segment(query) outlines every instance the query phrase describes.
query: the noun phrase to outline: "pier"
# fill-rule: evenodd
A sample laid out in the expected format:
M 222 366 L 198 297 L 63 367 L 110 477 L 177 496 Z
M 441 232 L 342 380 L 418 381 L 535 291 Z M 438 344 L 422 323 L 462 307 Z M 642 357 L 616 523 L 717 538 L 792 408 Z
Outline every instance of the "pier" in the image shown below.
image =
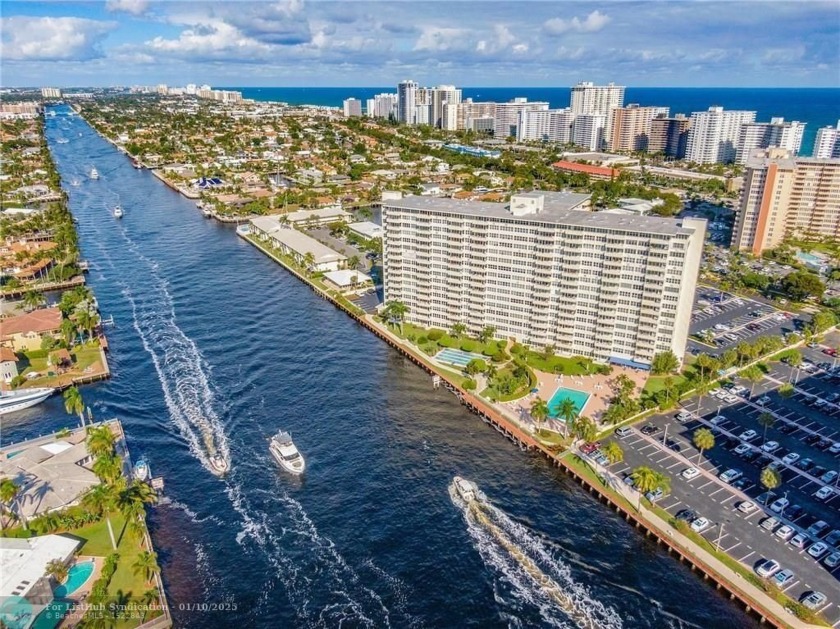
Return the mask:
M 568 452 L 558 453 L 536 439 L 475 394 L 465 390 L 444 370 L 419 353 L 405 341 L 370 319 L 368 315 L 358 313 L 326 291 L 315 285 L 304 275 L 267 249 L 244 229 L 236 233 L 277 262 L 317 294 L 351 317 L 358 323 L 424 371 L 454 394 L 467 409 L 523 450 L 544 456 L 552 466 L 561 469 L 588 492 L 654 541 L 662 546 L 719 590 L 725 591 L 731 599 L 737 601 L 746 612 L 763 624 L 781 629 L 802 629 L 813 626 L 798 619 L 767 594 L 748 582 L 738 573 L 682 535 L 655 514 L 633 508 L 623 496 L 589 479 L 576 467 L 566 460 Z

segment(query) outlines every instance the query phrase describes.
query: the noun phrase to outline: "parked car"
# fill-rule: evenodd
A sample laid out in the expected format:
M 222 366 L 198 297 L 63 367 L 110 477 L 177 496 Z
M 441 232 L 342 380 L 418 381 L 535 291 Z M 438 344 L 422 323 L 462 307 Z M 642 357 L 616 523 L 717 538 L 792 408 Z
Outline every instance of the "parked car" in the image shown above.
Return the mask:
M 825 554 L 827 553 L 829 549 L 828 545 L 821 541 L 819 541 L 812 545 L 808 550 L 808 554 L 814 558 L 818 560 Z
M 826 603 L 827 599 L 826 595 L 818 591 L 812 591 L 803 596 L 800 601 L 805 607 L 811 610 L 819 610 Z
M 690 467 L 683 470 L 680 475 L 687 480 L 691 480 L 699 476 L 700 472 L 696 467 Z
M 773 531 L 780 521 L 774 516 L 769 516 L 762 520 L 760 524 L 760 527 L 768 531 Z
M 797 461 L 800 457 L 799 453 L 794 452 L 790 452 L 781 459 L 783 463 L 787 465 L 791 465 Z
M 642 427 L 641 432 L 646 435 L 652 435 L 656 433 L 660 430 L 657 426 L 649 423 Z
M 756 572 L 760 577 L 769 578 L 776 574 L 780 570 L 780 566 L 777 561 L 770 559 L 766 559 L 757 565 Z
M 772 453 L 779 449 L 780 445 L 777 441 L 770 440 L 763 444 L 760 448 L 765 452 Z
M 777 587 L 782 588 L 786 585 L 794 580 L 795 576 L 792 570 L 788 569 L 783 569 L 775 574 L 773 580 L 777 586 Z
M 824 558 L 823 562 L 826 567 L 833 569 L 840 565 L 840 552 L 833 552 Z
M 789 540 L 794 534 L 794 530 L 791 526 L 787 525 L 783 525 L 776 530 L 774 534 L 778 538 L 785 541 Z
M 795 547 L 800 549 L 804 549 L 807 545 L 808 541 L 808 537 L 803 533 L 798 533 L 789 540 L 789 543 Z
M 675 516 L 677 520 L 687 521 L 690 522 L 694 520 L 698 517 L 695 511 L 688 509 L 682 509 Z
M 715 416 L 709 420 L 711 424 L 716 425 L 716 426 L 727 420 L 727 418 L 723 415 L 717 415 Z
M 829 526 L 827 522 L 822 520 L 819 520 L 808 527 L 807 532 L 810 535 L 818 539 L 824 533 L 828 530 Z
M 665 495 L 662 489 L 657 489 L 654 491 L 648 492 L 644 495 L 651 503 L 655 503 Z
M 771 511 L 776 513 L 780 513 L 789 506 L 790 503 L 788 499 L 783 497 L 778 499 L 773 502 L 770 506 Z
M 834 547 L 838 547 L 840 544 L 840 529 L 835 529 L 830 533 L 826 536 L 824 541 L 830 546 Z
M 739 437 L 742 441 L 751 441 L 757 438 L 759 434 L 755 430 L 749 429 L 740 434 Z
M 770 402 L 771 401 L 769 397 L 767 396 L 763 396 L 757 400 L 758 404 L 763 406 Z
M 823 474 L 820 478 L 822 481 L 828 485 L 832 484 L 837 479 L 838 475 L 837 470 L 829 470 Z
M 822 501 L 826 500 L 834 494 L 834 489 L 830 486 L 823 486 L 813 494 L 815 498 Z
M 742 512 L 746 514 L 750 514 L 757 510 L 758 507 L 753 502 L 749 501 L 743 501 L 738 504 L 737 509 Z
M 691 419 L 692 418 L 692 414 L 690 412 L 686 411 L 680 411 L 682 412 L 677 413 L 675 417 L 675 419 L 679 422 L 684 422 Z
M 672 439 L 668 439 L 665 443 L 666 446 L 670 449 L 676 452 L 681 452 L 682 447 L 681 446 L 677 441 Z
M 739 456 L 743 456 L 752 450 L 752 446 L 748 444 L 742 443 L 733 448 L 733 453 Z
M 624 437 L 630 434 L 632 430 L 628 427 L 621 427 L 617 429 L 616 428 L 615 435 L 619 437 Z
M 711 526 L 711 522 L 707 518 L 703 517 L 699 517 L 694 520 L 690 525 L 692 530 L 700 534 Z
M 804 513 L 804 509 L 800 504 L 795 504 L 790 507 L 786 509 L 786 514 L 789 519 L 793 521 L 797 519 L 798 517 Z
M 814 465 L 813 461 L 809 458 L 805 458 L 796 463 L 796 467 L 803 471 L 808 472 Z
M 740 478 L 743 474 L 741 471 L 734 468 L 730 468 L 724 472 L 719 475 L 720 480 L 726 483 L 731 483 Z

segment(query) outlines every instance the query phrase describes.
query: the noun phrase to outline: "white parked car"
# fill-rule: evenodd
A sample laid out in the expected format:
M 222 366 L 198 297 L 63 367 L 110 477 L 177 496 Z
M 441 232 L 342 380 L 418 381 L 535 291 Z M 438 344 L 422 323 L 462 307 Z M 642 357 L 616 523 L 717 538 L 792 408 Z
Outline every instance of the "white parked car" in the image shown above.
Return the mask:
M 782 540 L 786 541 L 790 539 L 794 533 L 794 529 L 788 525 L 784 525 L 775 531 L 774 535 Z
M 820 478 L 823 482 L 829 485 L 834 482 L 838 478 L 838 474 L 837 470 L 829 470 L 823 474 Z
M 811 546 L 808 550 L 808 554 L 816 559 L 820 559 L 827 551 L 828 553 L 829 547 L 823 542 L 817 542 Z
M 796 578 L 792 570 L 788 569 L 785 569 L 778 572 L 773 578 L 774 582 L 778 587 L 782 588 Z
M 769 516 L 760 522 L 760 527 L 764 529 L 772 532 L 778 524 L 779 520 L 773 516 Z
M 767 559 L 759 564 L 756 568 L 756 573 L 760 576 L 764 578 L 768 578 L 774 575 L 780 570 L 780 566 L 778 562 L 771 559 Z
M 832 446 L 828 449 L 828 452 L 835 454 L 840 453 L 840 441 L 836 442 L 834 442 Z
M 790 505 L 789 499 L 783 497 L 776 500 L 769 506 L 771 510 L 776 513 L 780 513 Z
M 772 400 L 767 396 L 763 396 L 757 400 L 758 404 L 762 405 L 763 406 L 770 402 Z
M 808 542 L 808 537 L 803 533 L 798 533 L 789 540 L 789 543 L 795 547 L 800 549 L 804 549 Z
M 675 419 L 680 422 L 684 422 L 691 419 L 692 417 L 691 413 L 687 411 L 681 411 L 676 415 Z
M 797 461 L 800 457 L 799 453 L 794 452 L 790 452 L 781 459 L 783 463 L 787 465 L 791 465 Z
M 714 388 L 709 391 L 709 395 L 714 396 L 712 397 L 717 397 L 722 393 L 724 393 L 722 389 L 718 388 Z
M 739 503 L 737 509 L 746 514 L 750 514 L 757 510 L 757 506 L 753 502 L 749 501 L 743 501 Z
M 840 565 L 840 551 L 834 552 L 825 557 L 823 561 L 824 565 L 830 569 L 833 569 Z
M 701 533 L 707 529 L 711 526 L 711 522 L 707 518 L 703 517 L 699 517 L 694 520 L 691 524 L 691 529 L 697 533 Z
M 752 445 L 742 443 L 735 447 L 733 451 L 736 454 L 740 456 L 746 454 L 752 450 Z
M 696 468 L 691 467 L 684 469 L 681 473 L 682 477 L 687 480 L 691 480 L 699 476 L 701 472 Z
M 761 448 L 764 451 L 768 453 L 772 453 L 779 449 L 780 445 L 777 441 L 771 440 L 762 445 Z
M 723 422 L 727 420 L 727 418 L 723 415 L 715 415 L 710 421 L 710 423 L 714 425 L 718 425 Z
M 754 430 L 750 429 L 745 431 L 739 435 L 739 439 L 743 441 L 751 441 L 758 437 L 758 433 Z
M 826 500 L 834 494 L 834 489 L 830 486 L 823 486 L 812 495 L 818 499 L 824 501 Z
M 743 476 L 743 474 L 741 471 L 733 468 L 727 470 L 719 475 L 719 479 L 726 483 L 731 483 L 737 480 Z
M 823 607 L 827 600 L 826 595 L 818 591 L 813 591 L 801 598 L 801 603 L 807 608 L 811 610 L 817 610 Z

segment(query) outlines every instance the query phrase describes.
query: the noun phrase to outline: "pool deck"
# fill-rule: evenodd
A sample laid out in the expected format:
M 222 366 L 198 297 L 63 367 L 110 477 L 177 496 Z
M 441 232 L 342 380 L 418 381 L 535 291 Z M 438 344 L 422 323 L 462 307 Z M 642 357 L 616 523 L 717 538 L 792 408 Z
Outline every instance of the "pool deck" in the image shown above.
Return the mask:
M 586 392 L 590 396 L 580 415 L 589 417 L 600 423 L 600 418 L 609 405 L 609 399 L 613 395 L 612 384 L 620 374 L 626 375 L 636 383 L 638 389 L 643 388 L 648 376 L 648 372 L 625 367 L 614 366 L 611 375 L 585 375 L 577 376 L 559 375 L 536 371 L 538 393 L 530 393 L 524 398 L 505 404 L 508 410 L 521 420 L 530 423 L 529 409 L 534 400 L 538 397 L 548 402 L 560 387 Z M 549 418 L 546 426 L 552 429 L 562 431 L 563 423 Z

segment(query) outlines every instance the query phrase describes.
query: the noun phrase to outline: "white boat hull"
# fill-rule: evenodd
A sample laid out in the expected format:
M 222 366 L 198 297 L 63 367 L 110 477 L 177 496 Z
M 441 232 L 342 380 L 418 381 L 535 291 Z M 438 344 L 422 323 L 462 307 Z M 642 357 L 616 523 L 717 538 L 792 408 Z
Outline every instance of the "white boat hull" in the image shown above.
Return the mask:
M 31 396 L 22 396 L 19 401 L 14 401 L 14 397 L 6 395 L 0 396 L 0 415 L 3 415 L 19 411 L 36 405 L 47 399 L 55 390 L 47 387 L 46 389 L 34 389 L 30 391 Z M 27 392 L 25 389 L 19 392 Z

